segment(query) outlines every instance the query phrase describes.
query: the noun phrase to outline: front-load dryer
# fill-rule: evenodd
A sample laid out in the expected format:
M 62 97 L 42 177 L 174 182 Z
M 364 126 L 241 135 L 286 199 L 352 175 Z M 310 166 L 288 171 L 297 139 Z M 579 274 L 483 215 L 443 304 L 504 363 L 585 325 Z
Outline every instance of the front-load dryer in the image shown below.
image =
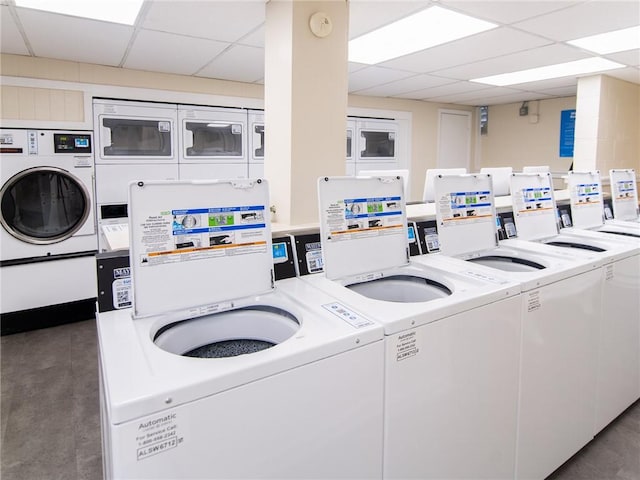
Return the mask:
M 236 181 L 132 182 L 130 194 L 131 269 L 133 284 L 133 307 L 97 314 L 100 361 L 101 399 L 105 477 L 118 479 L 235 478 L 380 478 L 382 471 L 383 329 L 296 278 L 275 282 L 268 211 L 269 193 L 265 180 L 242 180 Z
M 319 179 L 320 233 L 324 272 L 300 277 L 364 317 L 385 325 L 384 457 L 384 478 L 394 479 L 493 478 L 513 478 L 514 471 L 520 330 L 520 309 L 519 286 L 491 275 L 478 275 L 451 271 L 451 266 L 435 256 L 420 264 L 410 260 L 402 183 L 403 179 L 397 177 L 331 177 Z M 313 247 L 300 249 L 307 255 L 302 260 L 308 266 Z M 315 271 L 318 264 L 315 260 L 308 271 Z
M 563 249 L 548 247 L 544 253 L 540 245 L 535 249 L 497 244 L 495 211 L 491 177 L 485 173 L 454 176 L 437 176 L 434 181 L 437 227 L 442 255 L 466 260 L 467 266 L 460 271 L 471 270 L 504 277 L 521 282 L 522 348 L 520 362 L 520 380 L 516 479 L 545 478 L 593 438 L 593 419 L 595 408 L 595 369 L 594 356 L 596 335 L 601 309 L 601 267 L 593 259 L 574 256 Z M 539 210 L 551 207 L 541 200 L 532 206 Z M 539 198 L 538 192 L 531 192 L 532 198 Z
M 2 314 L 96 298 L 94 267 L 97 246 L 96 219 L 94 209 L 94 160 L 92 131 L 17 129 L 4 129 L 0 129 L 0 193 L 1 201 L 0 256 L 2 293 L 0 302 Z M 34 279 L 39 285 L 34 289 Z
M 589 257 L 602 264 L 602 310 L 597 332 L 597 350 L 592 353 L 597 360 L 596 407 L 594 429 L 595 435 L 640 397 L 640 303 L 637 298 L 640 291 L 640 241 L 631 237 L 613 235 L 596 231 L 573 228 L 558 230 L 558 224 L 551 178 L 548 174 L 513 174 L 511 181 L 513 212 L 519 238 L 501 241 L 505 245 L 522 245 L 523 240 L 529 249 L 535 244 L 550 245 L 570 250 L 576 255 Z M 572 215 L 576 225 L 588 228 L 602 226 L 602 202 L 598 172 L 569 172 L 568 183 Z M 547 208 L 529 208 L 531 203 L 542 204 Z

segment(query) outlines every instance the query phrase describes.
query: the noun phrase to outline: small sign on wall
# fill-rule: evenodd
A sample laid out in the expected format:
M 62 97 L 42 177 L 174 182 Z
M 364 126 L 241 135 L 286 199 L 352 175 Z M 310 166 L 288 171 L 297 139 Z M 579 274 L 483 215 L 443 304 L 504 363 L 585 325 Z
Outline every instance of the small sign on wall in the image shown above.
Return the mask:
M 562 110 L 561 113 L 560 136 L 559 147 L 559 157 L 573 157 L 574 153 L 575 120 L 576 116 L 576 109 L 570 110 Z

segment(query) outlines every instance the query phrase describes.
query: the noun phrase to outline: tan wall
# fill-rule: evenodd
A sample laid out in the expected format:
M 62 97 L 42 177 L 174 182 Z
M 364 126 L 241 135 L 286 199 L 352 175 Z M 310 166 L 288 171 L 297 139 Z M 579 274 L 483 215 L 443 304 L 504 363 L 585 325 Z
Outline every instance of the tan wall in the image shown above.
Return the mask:
M 535 101 L 529 101 L 529 116 L 519 116 L 519 110 L 522 103 L 489 106 L 488 135 L 481 135 L 481 160 L 482 166 L 491 167 L 513 166 L 514 171 L 519 171 L 525 166 L 549 165 L 552 172 L 567 172 L 573 158 L 559 157 L 560 120 L 561 110 L 576 109 L 576 97 L 561 98 Z M 537 123 L 531 123 L 533 116 L 537 111 L 538 117 Z

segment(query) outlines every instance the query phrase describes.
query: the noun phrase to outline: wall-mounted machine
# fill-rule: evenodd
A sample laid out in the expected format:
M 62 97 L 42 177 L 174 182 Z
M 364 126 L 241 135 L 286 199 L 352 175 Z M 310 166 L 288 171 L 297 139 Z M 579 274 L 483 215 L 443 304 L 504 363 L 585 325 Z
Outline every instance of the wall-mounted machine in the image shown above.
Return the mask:
M 178 180 L 178 168 L 177 113 L 176 105 L 157 103 L 94 99 L 93 106 L 95 139 L 96 143 L 96 196 L 98 227 L 98 244 L 100 252 L 110 249 L 104 234 L 105 230 L 118 229 L 120 225 L 127 223 L 127 189 L 130 181 L 141 179 L 152 180 Z
M 393 119 L 379 119 L 355 117 L 348 117 L 347 124 L 347 156 L 346 171 L 347 175 L 360 175 L 361 170 L 383 170 L 403 168 L 400 162 L 399 124 Z
M 421 264 L 409 259 L 410 249 L 401 179 L 397 177 L 329 177 L 319 179 L 320 233 L 324 273 L 302 275 L 302 279 L 333 297 L 359 314 L 385 326 L 384 478 L 511 478 L 514 472 L 520 329 L 520 310 L 519 286 L 489 275 L 477 276 L 460 272 L 452 273 L 450 265 L 434 255 Z M 301 272 L 317 272 L 322 266 L 317 263 L 318 238 L 294 235 Z
M 131 271 L 133 283 L 133 306 L 97 314 L 101 375 L 101 400 L 105 479 L 246 478 L 382 478 L 383 328 L 297 278 L 274 280 L 274 264 L 287 265 L 293 275 L 290 244 L 272 243 L 268 211 L 269 194 L 266 182 L 242 179 L 235 181 L 143 182 L 131 184 Z
M 97 248 L 96 221 L 94 206 L 94 170 L 93 137 L 91 131 L 32 130 L 24 129 L 0 129 L 1 205 L 0 228 L 2 294 L 0 303 L 2 314 L 87 299 L 95 298 L 94 256 Z M 3 332 L 9 322 L 3 317 Z
M 178 105 L 178 117 L 180 130 L 179 179 L 220 179 L 247 178 L 247 110 L 243 109 L 225 108 L 201 107 Z

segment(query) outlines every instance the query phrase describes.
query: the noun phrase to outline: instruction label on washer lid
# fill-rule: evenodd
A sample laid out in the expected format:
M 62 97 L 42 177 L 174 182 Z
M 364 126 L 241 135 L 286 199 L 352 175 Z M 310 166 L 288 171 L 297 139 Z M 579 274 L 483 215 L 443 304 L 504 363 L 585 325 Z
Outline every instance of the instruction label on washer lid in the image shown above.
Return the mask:
M 492 211 L 491 191 L 451 192 L 442 196 L 438 202 L 438 206 L 442 220 L 441 227 L 452 227 L 474 223 L 494 222 Z
M 322 305 L 322 307 L 351 325 L 355 328 L 362 328 L 368 326 L 374 325 L 374 322 L 356 313 L 352 310 L 337 302 Z
M 596 182 L 597 183 L 586 183 L 577 185 L 571 195 L 572 205 L 579 208 L 590 205 L 599 204 L 600 190 L 600 184 Z
M 403 216 L 401 196 L 392 196 L 390 197 L 358 198 L 341 199 L 330 203 L 326 210 L 325 216 L 328 235 L 327 241 L 345 241 L 387 235 L 404 234 Z
M 525 188 L 516 192 L 514 196 L 514 201 L 517 214 L 522 215 L 533 215 L 541 213 L 547 213 L 548 210 L 553 210 L 553 204 L 552 191 L 550 187 L 546 186 L 542 187 L 537 187 Z
M 136 457 L 138 461 L 163 453 L 177 447 L 183 442 L 184 438 L 180 436 L 177 418 L 179 416 L 174 412 L 167 412 L 150 419 L 140 421 L 136 433 Z
M 141 266 L 151 266 L 188 261 L 200 260 L 223 256 L 261 254 L 267 251 L 267 232 L 264 215 L 266 208 L 262 205 L 250 205 L 209 208 L 182 209 L 160 212 L 156 215 L 150 215 L 139 227 L 142 232 L 141 240 L 143 252 L 139 259 Z

